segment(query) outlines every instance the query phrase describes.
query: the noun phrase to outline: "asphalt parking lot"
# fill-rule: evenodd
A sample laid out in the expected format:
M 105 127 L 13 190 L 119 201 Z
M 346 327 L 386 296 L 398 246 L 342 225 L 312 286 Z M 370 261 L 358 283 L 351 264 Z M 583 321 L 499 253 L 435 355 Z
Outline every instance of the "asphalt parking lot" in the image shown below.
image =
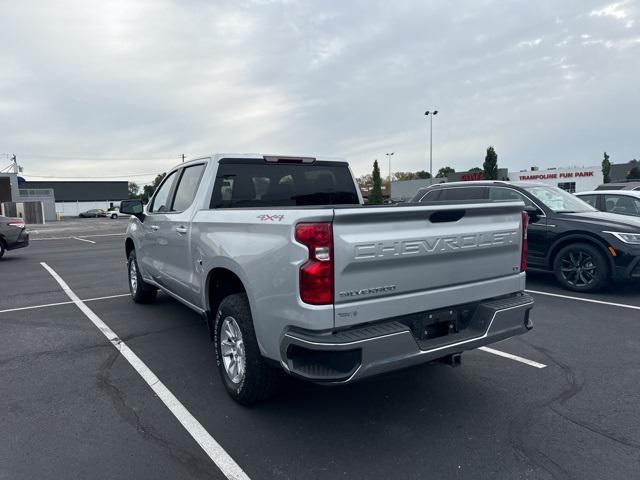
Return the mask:
M 0 263 L 0 367 L 2 426 L 0 430 L 0 479 L 119 478 L 227 478 L 223 457 L 211 457 L 148 384 L 69 296 L 42 263 L 46 264 L 91 311 L 130 348 L 187 411 L 251 479 L 389 479 L 459 478 L 480 479 L 623 479 L 640 478 L 640 284 L 614 285 L 598 295 L 578 295 L 559 289 L 549 274 L 529 272 L 528 287 L 536 301 L 533 332 L 490 346 L 498 351 L 476 351 L 465 354 L 460 368 L 429 364 L 344 387 L 327 388 L 290 380 L 275 400 L 252 408 L 240 407 L 228 397 L 218 377 L 213 352 L 202 317 L 162 294 L 154 305 L 135 305 L 128 297 L 123 241 L 126 220 L 87 219 L 33 228 L 31 247 L 8 253 Z

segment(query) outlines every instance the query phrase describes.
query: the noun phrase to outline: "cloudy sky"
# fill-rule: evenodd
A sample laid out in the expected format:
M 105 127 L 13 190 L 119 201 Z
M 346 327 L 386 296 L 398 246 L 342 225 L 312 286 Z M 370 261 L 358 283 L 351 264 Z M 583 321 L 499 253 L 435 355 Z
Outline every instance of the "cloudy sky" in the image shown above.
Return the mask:
M 617 164 L 640 156 L 640 0 L 614 2 L 585 0 L 549 1 L 297 1 L 293 0 L 69 1 L 0 0 L 0 153 L 16 154 L 27 176 L 87 177 L 126 176 L 143 183 L 178 162 L 182 152 L 189 158 L 213 152 L 262 152 L 337 156 L 349 159 L 358 175 L 370 171 L 372 161 L 395 151 L 393 170 L 428 170 L 428 125 L 423 111 L 437 108 L 440 112 L 434 122 L 434 170 L 447 164 L 459 170 L 481 165 L 487 145 L 495 145 L 501 165 L 513 170 L 537 166 L 598 165 L 606 149 Z M 0 168 L 9 162 L 0 154 Z

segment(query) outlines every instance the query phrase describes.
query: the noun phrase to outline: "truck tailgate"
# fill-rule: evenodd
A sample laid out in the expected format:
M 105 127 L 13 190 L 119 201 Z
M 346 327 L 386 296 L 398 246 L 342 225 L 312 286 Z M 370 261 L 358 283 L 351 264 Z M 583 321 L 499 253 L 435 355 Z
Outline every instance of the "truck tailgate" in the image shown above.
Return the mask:
M 497 202 L 395 207 L 335 209 L 333 222 L 335 275 L 335 326 L 339 327 L 466 303 L 515 292 L 524 289 L 524 273 L 520 272 L 522 232 L 521 227 L 523 204 L 519 202 Z

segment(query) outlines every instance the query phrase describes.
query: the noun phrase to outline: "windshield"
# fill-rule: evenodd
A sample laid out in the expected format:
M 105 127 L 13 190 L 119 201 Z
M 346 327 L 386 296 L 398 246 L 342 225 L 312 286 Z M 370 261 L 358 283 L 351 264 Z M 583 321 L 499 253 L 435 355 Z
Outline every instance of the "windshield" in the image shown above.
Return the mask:
M 584 201 L 573 195 L 557 187 L 547 186 L 528 186 L 524 188 L 555 213 L 566 213 L 593 212 L 597 210 Z

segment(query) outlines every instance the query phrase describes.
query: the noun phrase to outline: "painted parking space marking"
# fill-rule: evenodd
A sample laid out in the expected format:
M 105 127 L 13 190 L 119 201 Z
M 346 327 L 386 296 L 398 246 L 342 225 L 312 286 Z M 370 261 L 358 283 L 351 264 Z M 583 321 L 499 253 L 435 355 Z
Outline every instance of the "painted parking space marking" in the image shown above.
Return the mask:
M 92 234 L 86 235 L 68 236 L 54 237 L 34 238 L 30 238 L 30 241 L 39 241 L 54 240 L 83 239 L 99 237 L 123 236 L 127 234 L 123 233 L 110 233 L 108 234 Z M 91 242 L 94 243 L 96 242 Z
M 592 303 L 605 305 L 636 310 L 640 310 L 640 306 L 631 305 L 605 301 L 572 296 L 534 290 L 528 290 L 528 289 L 524 292 L 530 293 L 560 298 Z
M 64 302 L 59 302 L 47 304 L 43 304 L 23 307 L 19 307 L 1 310 L 0 309 L 0 314 L 3 313 L 19 311 L 27 310 L 44 308 L 62 305 L 66 305 L 73 304 L 73 301 L 66 301 Z M 102 300 L 115 298 L 126 297 L 130 296 L 129 292 L 124 294 L 118 294 L 114 295 L 91 298 L 82 300 L 84 302 L 90 302 Z
M 73 237 L 70 238 L 80 241 L 87 242 L 93 244 L 97 243 L 96 242 L 85 238 L 82 238 L 73 236 Z
M 109 326 L 105 323 L 75 294 L 61 277 L 45 262 L 40 263 L 57 282 L 68 297 L 103 334 L 120 353 L 123 358 L 132 366 L 197 443 L 228 479 L 233 480 L 249 480 L 248 476 L 242 469 L 186 408 L 135 353 L 129 348 L 127 344 L 118 337 Z
M 479 347 L 479 350 L 516 361 L 539 369 L 546 368 L 547 365 L 515 355 L 511 354 L 498 350 L 488 347 Z

